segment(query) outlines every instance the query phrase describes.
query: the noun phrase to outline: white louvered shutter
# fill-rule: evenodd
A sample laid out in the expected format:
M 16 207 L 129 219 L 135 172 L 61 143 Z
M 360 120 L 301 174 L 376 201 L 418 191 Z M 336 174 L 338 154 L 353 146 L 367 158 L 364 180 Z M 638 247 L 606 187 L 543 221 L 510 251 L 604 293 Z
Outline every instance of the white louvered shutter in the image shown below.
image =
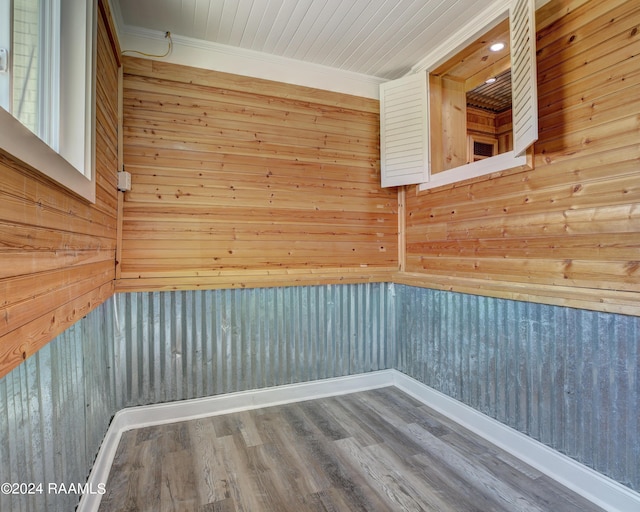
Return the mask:
M 428 182 L 429 176 L 428 93 L 428 84 L 426 71 L 381 84 L 380 89 L 380 132 L 381 154 L 381 187 L 389 187 Z
M 512 87 L 513 128 L 514 146 L 515 156 L 520 156 L 524 154 L 529 146 L 538 139 L 538 114 L 537 91 L 535 7 L 535 0 L 512 0 L 510 16 Z

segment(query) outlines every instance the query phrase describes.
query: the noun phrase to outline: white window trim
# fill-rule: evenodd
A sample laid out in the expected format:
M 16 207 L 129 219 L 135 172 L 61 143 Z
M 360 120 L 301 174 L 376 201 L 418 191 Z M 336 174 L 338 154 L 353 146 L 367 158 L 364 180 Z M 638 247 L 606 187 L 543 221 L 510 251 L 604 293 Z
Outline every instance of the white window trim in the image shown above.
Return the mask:
M 411 68 L 409 74 L 430 70 L 445 62 L 481 36 L 489 30 L 497 25 L 509 16 L 509 11 L 511 4 L 511 0 L 496 0 L 481 12 L 476 14 L 472 19 L 431 51 L 419 62 Z M 535 9 L 537 10 L 552 0 L 535 0 Z
M 513 4 L 512 0 L 496 0 L 449 38 L 436 48 L 411 70 L 411 74 L 428 73 L 462 50 L 472 42 L 502 21 L 509 17 L 511 8 Z M 503 154 L 433 174 L 427 169 L 428 179 L 421 183 L 413 181 L 421 191 L 468 179 L 527 165 L 527 159 L 524 153 L 517 156 L 514 151 Z M 388 178 L 385 178 L 381 162 L 382 186 L 390 186 Z M 550 0 L 536 0 L 534 11 L 549 1 Z M 381 118 L 385 115 L 381 107 Z M 425 113 L 428 117 L 428 108 Z M 535 59 L 535 47 L 533 53 Z
M 410 69 L 411 74 L 424 71 L 429 72 L 445 62 L 454 56 L 491 29 L 493 28 L 508 17 L 511 0 L 496 0 L 481 12 L 475 14 L 472 19 L 431 51 L 419 62 Z
M 514 147 L 514 150 L 488 158 L 430 175 L 429 181 L 419 184 L 418 189 L 422 191 L 449 184 L 469 179 L 483 176 L 527 165 L 526 150 L 537 138 L 538 127 L 537 110 L 530 122 L 532 126 L 527 129 L 527 140 L 522 142 L 522 148 Z M 524 9 L 532 11 L 533 16 L 529 16 L 529 29 L 533 34 L 533 44 L 529 44 L 529 53 L 528 57 L 531 61 L 532 69 L 535 73 L 535 6 L 532 0 L 518 0 L 518 4 Z M 515 2 L 511 0 L 504 5 L 506 10 L 497 14 L 495 18 L 491 20 L 480 30 L 478 37 L 492 28 L 499 22 L 513 15 L 512 10 Z M 531 108 L 537 108 L 537 96 L 534 83 L 527 105 Z M 469 40 L 457 46 L 455 52 L 460 51 L 469 44 Z M 514 52 L 513 25 L 510 30 L 511 36 L 511 48 Z M 514 146 L 521 141 L 514 135 Z M 516 130 L 516 121 L 512 130 Z
M 8 50 L 11 45 L 11 20 L 8 11 L 9 3 L 2 2 L 0 5 L 0 48 L 8 52 L 5 55 L 6 59 L 4 63 L 7 67 L 10 65 Z M 0 71 L 0 107 L 4 109 L 9 109 L 9 93 L 8 95 L 10 80 L 9 73 L 5 71 Z
M 80 14 L 79 21 L 86 16 L 85 27 L 78 26 L 76 30 L 64 30 L 61 37 L 73 37 L 73 41 L 68 40 L 63 43 L 74 48 L 86 48 L 83 70 L 87 92 L 85 102 L 76 109 L 72 116 L 62 115 L 66 120 L 73 117 L 78 121 L 73 128 L 67 130 L 69 143 L 60 142 L 63 152 L 65 147 L 75 151 L 75 155 L 70 158 L 72 162 L 62 156 L 39 138 L 4 109 L 0 107 L 0 150 L 19 160 L 90 202 L 95 203 L 96 196 L 95 157 L 95 80 L 97 25 L 97 1 L 74 0 L 66 3 L 68 10 Z M 78 95 L 78 88 L 72 93 Z
M 0 109 L 0 147 L 3 151 L 57 182 L 61 185 L 91 202 L 95 202 L 95 172 L 89 178 L 80 172 L 59 154 L 50 147 L 4 109 Z
M 514 168 L 527 165 L 527 156 L 516 156 L 514 151 L 510 151 L 498 155 L 437 173 L 431 175 L 429 182 L 419 184 L 419 191 L 426 190 L 474 178 L 479 177 Z

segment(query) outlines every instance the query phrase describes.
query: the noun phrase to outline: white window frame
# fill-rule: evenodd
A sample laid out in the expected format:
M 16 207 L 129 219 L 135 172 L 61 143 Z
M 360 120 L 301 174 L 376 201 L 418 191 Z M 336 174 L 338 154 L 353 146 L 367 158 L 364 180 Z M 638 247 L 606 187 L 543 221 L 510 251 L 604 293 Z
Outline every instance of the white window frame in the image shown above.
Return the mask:
M 5 70 L 10 66 L 9 54 L 8 51 L 11 45 L 11 23 L 9 7 L 9 3 L 0 4 L 0 47 L 4 52 L 2 65 Z M 9 99 L 10 77 L 8 71 L 0 71 L 0 108 L 8 110 L 9 108 Z
M 516 4 L 529 6 L 534 16 L 529 26 L 533 33 L 533 45 L 530 45 L 533 69 L 532 74 L 535 78 L 535 10 L 549 0 L 526 0 L 496 0 L 485 10 L 436 48 L 411 70 L 411 74 L 420 75 L 428 91 L 428 74 L 491 29 L 510 16 L 510 11 Z M 514 151 L 508 152 L 441 172 L 431 173 L 430 160 L 424 173 L 426 180 L 407 180 L 403 183 L 390 181 L 386 176 L 385 147 L 383 137 L 383 127 L 386 113 L 381 99 L 381 162 L 382 187 L 410 184 L 418 184 L 421 191 L 505 170 L 527 165 L 526 147 L 518 154 Z M 535 132 L 531 132 L 532 136 L 530 144 L 537 138 L 537 110 L 534 122 L 535 122 Z M 427 121 L 421 138 L 429 140 L 428 128 L 429 124 Z M 381 98 L 388 84 L 400 81 L 393 81 L 381 85 Z M 532 100 L 537 106 L 537 96 L 534 83 Z M 423 109 L 423 114 L 428 119 L 429 111 L 428 107 Z M 419 176 L 419 172 L 414 172 L 415 176 Z
M 49 133 L 49 144 L 45 142 L 23 125 L 4 108 L 0 108 L 0 150 L 10 155 L 57 182 L 69 190 L 94 203 L 96 195 L 95 164 L 95 81 L 97 22 L 97 0 L 58 0 L 59 9 L 55 17 L 59 16 L 60 22 L 52 41 L 46 43 L 51 48 L 60 48 L 59 59 L 54 54 L 48 57 L 47 67 L 60 78 L 44 78 L 51 81 L 49 86 L 59 98 L 58 107 L 50 107 L 46 113 L 53 116 L 53 121 L 47 121 Z M 48 25 L 56 25 L 55 20 Z M 55 119 L 59 107 L 59 116 Z

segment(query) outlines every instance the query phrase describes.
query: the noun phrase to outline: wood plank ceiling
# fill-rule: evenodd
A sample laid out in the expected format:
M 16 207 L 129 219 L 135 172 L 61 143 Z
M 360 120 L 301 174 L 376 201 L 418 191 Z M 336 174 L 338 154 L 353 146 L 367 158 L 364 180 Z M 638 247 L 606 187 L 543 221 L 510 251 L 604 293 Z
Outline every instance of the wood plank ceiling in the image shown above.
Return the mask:
M 327 66 L 338 69 L 386 79 L 393 79 L 404 75 L 436 45 L 488 6 L 486 0 L 225 0 L 116 0 L 125 26 L 163 32 L 169 31 L 176 35 Z

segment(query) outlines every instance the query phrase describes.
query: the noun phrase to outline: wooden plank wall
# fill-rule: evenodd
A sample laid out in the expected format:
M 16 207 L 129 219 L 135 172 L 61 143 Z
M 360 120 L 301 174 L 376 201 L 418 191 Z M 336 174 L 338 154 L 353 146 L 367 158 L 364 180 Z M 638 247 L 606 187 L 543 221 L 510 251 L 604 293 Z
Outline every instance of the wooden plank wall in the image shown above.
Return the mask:
M 378 101 L 313 89 L 148 60 L 124 58 L 124 165 L 132 175 L 132 190 L 125 193 L 123 209 L 122 253 L 116 290 L 182 289 L 382 281 L 398 268 L 398 246 L 397 191 L 379 188 L 379 108 Z
M 511 172 L 418 193 L 414 186 L 406 192 L 406 273 L 395 276 L 398 282 L 464 292 L 638 315 L 640 311 L 640 66 L 640 3 L 621 0 L 587 2 L 555 0 L 538 12 L 538 82 L 540 137 L 534 148 L 534 171 Z
M 91 205 L 6 154 L 0 154 L 0 262 L 0 378 L 57 335 L 112 295 L 114 288 L 115 264 L 116 219 L 117 98 L 118 52 L 109 28 L 108 8 L 101 2 L 98 31 L 97 94 L 97 134 L 96 139 L 97 179 L 96 204 Z

